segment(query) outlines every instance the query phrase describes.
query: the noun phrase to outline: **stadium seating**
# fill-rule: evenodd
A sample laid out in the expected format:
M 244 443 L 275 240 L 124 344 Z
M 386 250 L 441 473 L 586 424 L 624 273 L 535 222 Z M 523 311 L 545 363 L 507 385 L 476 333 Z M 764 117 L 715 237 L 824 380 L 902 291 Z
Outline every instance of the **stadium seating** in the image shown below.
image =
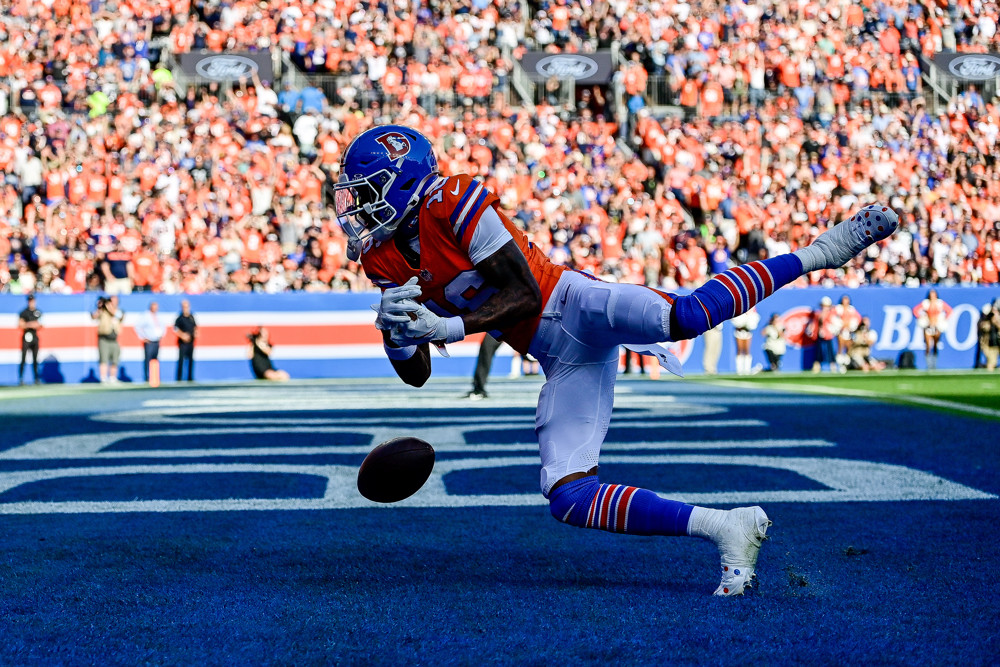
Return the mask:
M 720 266 L 796 249 L 878 194 L 903 213 L 905 230 L 844 269 L 813 274 L 810 280 L 825 285 L 997 284 L 1000 259 L 1000 179 L 997 174 L 1000 103 L 969 87 L 944 105 L 921 82 L 927 57 L 943 49 L 1000 51 L 996 5 L 963 1 L 950 5 L 898 0 L 847 5 L 826 1 L 791 4 L 754 0 L 729 6 L 671 1 L 578 4 L 560 0 L 524 3 L 448 0 L 415 10 L 411 3 L 178 0 L 172 2 L 61 0 L 49 3 L 5 0 L 0 53 L 0 290 L 74 293 L 103 289 L 112 271 L 127 271 L 133 289 L 159 292 L 364 290 L 372 286 L 344 254 L 345 242 L 326 194 L 347 141 L 361 130 L 388 119 L 418 127 L 435 141 L 444 173 L 472 172 L 497 191 L 505 208 L 554 259 L 602 276 L 670 288 L 695 285 Z M 613 49 L 620 64 L 610 87 L 581 87 L 568 103 L 545 87 L 534 104 L 522 104 L 512 81 L 517 59 L 527 48 L 561 53 Z M 271 52 L 283 69 L 280 82 L 251 77 L 226 86 L 174 76 L 181 54 L 203 50 Z

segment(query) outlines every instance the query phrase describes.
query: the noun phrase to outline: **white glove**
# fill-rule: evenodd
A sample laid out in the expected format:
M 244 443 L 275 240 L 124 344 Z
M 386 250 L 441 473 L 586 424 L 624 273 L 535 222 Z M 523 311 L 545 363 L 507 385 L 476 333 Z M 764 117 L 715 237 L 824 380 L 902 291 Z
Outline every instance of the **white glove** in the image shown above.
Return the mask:
M 464 321 L 459 317 L 441 318 L 421 304 L 416 304 L 416 310 L 407 310 L 415 315 L 417 319 L 410 319 L 409 315 L 404 315 L 406 322 L 392 326 L 390 338 L 393 342 L 401 347 L 406 346 L 431 342 L 453 343 L 465 338 Z
M 390 330 L 395 326 L 411 321 L 409 314 L 417 309 L 418 305 L 413 299 L 422 293 L 421 287 L 417 284 L 418 278 L 414 277 L 401 286 L 385 289 L 382 295 L 380 304 L 371 306 L 377 313 L 375 325 L 378 330 Z

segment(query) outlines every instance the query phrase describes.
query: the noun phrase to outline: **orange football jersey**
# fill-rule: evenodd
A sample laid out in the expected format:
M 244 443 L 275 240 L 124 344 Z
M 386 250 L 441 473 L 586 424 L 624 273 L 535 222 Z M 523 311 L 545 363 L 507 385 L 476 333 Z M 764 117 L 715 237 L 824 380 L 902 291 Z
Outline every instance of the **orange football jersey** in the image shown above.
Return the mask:
M 416 275 L 423 292 L 417 300 L 440 316 L 457 316 L 475 311 L 496 292 L 475 269 L 470 255 L 476 254 L 470 246 L 483 213 L 493 206 L 505 227 L 520 248 L 540 288 L 543 303 L 547 302 L 565 267 L 555 265 L 495 206 L 499 201 L 498 197 L 478 181 L 467 175 L 460 175 L 447 178 L 439 178 L 424 197 L 419 209 L 418 228 L 420 266 L 416 268 L 410 266 L 392 240 L 372 247 L 361 256 L 361 263 L 369 279 L 383 289 L 403 284 Z M 540 315 L 508 328 L 490 333 L 524 355 L 527 351 L 540 319 Z

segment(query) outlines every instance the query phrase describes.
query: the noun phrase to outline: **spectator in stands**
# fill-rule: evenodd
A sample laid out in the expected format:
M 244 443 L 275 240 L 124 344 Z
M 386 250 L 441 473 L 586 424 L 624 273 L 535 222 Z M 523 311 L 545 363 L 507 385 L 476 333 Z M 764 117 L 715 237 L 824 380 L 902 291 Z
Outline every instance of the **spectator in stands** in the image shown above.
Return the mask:
M 317 113 L 322 113 L 325 109 L 327 101 L 325 95 L 321 89 L 311 85 L 302 89 L 294 100 L 291 111 L 300 113 L 306 115 Z
M 731 254 L 726 240 L 724 236 L 720 235 L 715 238 L 715 244 L 708 256 L 710 275 L 717 275 L 723 273 L 731 267 Z
M 120 241 L 116 241 L 113 248 L 102 256 L 98 255 L 98 265 L 100 269 L 105 291 L 110 295 L 127 294 L 132 293 L 132 284 L 133 268 L 130 254 L 124 250 Z
M 1000 51 L 996 3 L 960 3 L 943 12 L 914 3 L 905 14 L 808 4 L 778 8 L 751 1 L 728 13 L 706 4 L 636 2 L 589 5 L 484 3 L 470 11 L 452 0 L 425 6 L 378 5 L 354 12 L 298 1 L 261 4 L 196 0 L 189 15 L 184 3 L 145 3 L 140 11 L 108 11 L 102 3 L 73 3 L 70 14 L 56 12 L 50 3 L 12 3 L 6 32 L 14 55 L 0 57 L 0 104 L 0 170 L 21 199 L 22 214 L 0 202 L 13 218 L 46 220 L 46 212 L 29 201 L 54 212 L 51 222 L 16 236 L 33 248 L 45 236 L 66 259 L 43 273 L 32 256 L 10 257 L 14 281 L 0 273 L 0 288 L 79 291 L 95 281 L 82 267 L 99 259 L 97 284 L 105 274 L 95 238 L 118 238 L 133 228 L 161 265 L 164 279 L 136 286 L 158 291 L 276 289 L 282 280 L 254 280 L 231 262 L 209 267 L 200 251 L 245 235 L 247 208 L 259 210 L 263 190 L 249 193 L 260 165 L 273 184 L 274 227 L 286 259 L 314 219 L 335 221 L 322 195 L 348 137 L 391 115 L 433 137 L 447 172 L 469 171 L 493 186 L 500 179 L 520 180 L 514 201 L 539 214 L 537 234 L 542 240 L 561 230 L 571 251 L 583 235 L 606 239 L 608 228 L 619 223 L 621 245 L 594 244 L 588 261 L 626 280 L 637 269 L 652 283 L 697 283 L 698 261 L 686 247 L 689 235 L 706 251 L 720 234 L 738 261 L 794 250 L 807 244 L 875 186 L 908 214 L 910 229 L 839 271 L 819 272 L 807 279 L 825 285 L 970 283 L 997 284 L 1000 259 L 997 153 L 998 102 L 967 86 L 949 104 L 923 98 L 920 60 L 951 44 L 961 51 Z M 494 93 L 509 82 L 514 59 L 524 50 L 587 52 L 615 44 L 624 56 L 616 77 L 623 97 L 599 102 L 581 86 L 576 100 L 541 101 L 529 115 Z M 314 72 L 337 74 L 336 86 L 295 88 L 259 80 L 182 88 L 167 76 L 163 56 L 201 49 L 273 49 Z M 284 282 L 291 288 L 366 289 L 369 283 L 343 256 L 310 280 Z M 684 102 L 691 118 L 661 117 L 659 102 Z M 325 177 L 301 170 L 299 154 L 319 158 Z M 320 224 L 324 248 L 342 242 L 335 224 Z M 306 220 L 292 210 L 305 197 L 320 203 Z M 580 213 L 596 211 L 607 219 L 590 226 Z M 617 149 L 618 135 L 638 152 L 634 158 Z M 79 35 L 68 55 L 62 35 Z M 135 269 L 140 247 L 125 247 Z M 16 27 L 45 24 L 41 32 Z

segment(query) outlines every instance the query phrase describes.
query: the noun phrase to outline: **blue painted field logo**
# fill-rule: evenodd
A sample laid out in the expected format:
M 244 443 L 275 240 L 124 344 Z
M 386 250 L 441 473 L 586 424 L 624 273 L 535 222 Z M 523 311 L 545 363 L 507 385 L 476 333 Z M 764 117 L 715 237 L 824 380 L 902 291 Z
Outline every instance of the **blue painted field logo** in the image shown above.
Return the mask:
M 405 433 L 433 443 L 441 456 L 428 482 L 416 495 L 392 507 L 540 506 L 547 503 L 539 492 L 508 493 L 500 483 L 474 494 L 451 492 L 448 481 L 451 474 L 485 470 L 484 480 L 501 479 L 503 469 L 538 465 L 537 445 L 532 441 L 534 396 L 513 393 L 491 400 L 489 415 L 455 399 L 452 392 L 426 390 L 419 397 L 400 391 L 373 392 L 368 398 L 380 405 L 403 405 L 420 412 L 418 417 L 388 415 L 379 421 L 345 404 L 335 392 L 294 389 L 281 394 L 233 389 L 169 400 L 147 401 L 142 409 L 98 415 L 92 419 L 115 427 L 106 431 L 41 438 L 0 453 L 0 461 L 35 461 L 30 469 L 0 472 L 0 514 L 303 510 L 385 507 L 362 498 L 356 488 L 357 465 L 315 462 L 320 455 L 351 455 L 359 460 L 374 444 Z M 837 444 L 823 439 L 753 438 L 770 432 L 768 421 L 730 416 L 724 403 L 681 404 L 668 396 L 651 397 L 623 392 L 616 399 L 616 415 L 601 463 L 665 467 L 700 466 L 759 468 L 764 479 L 768 470 L 794 473 L 813 482 L 804 489 L 768 489 L 744 491 L 684 492 L 668 488 L 653 489 L 663 495 L 696 504 L 722 504 L 992 499 L 996 496 L 905 466 L 832 457 Z M 116 477 L 174 480 L 179 476 L 239 475 L 248 473 L 316 476 L 323 491 L 318 497 L 163 500 L 155 497 L 122 501 L 66 500 L 20 500 L 3 503 L 3 494 L 27 485 L 64 482 L 76 489 L 113 484 Z M 208 442 L 204 448 L 155 448 L 153 443 Z M 655 440 L 656 433 L 679 432 L 698 438 L 689 440 Z M 651 438 L 638 440 L 623 435 L 639 428 Z M 794 449 L 798 456 L 777 456 L 775 450 Z M 811 448 L 815 456 L 800 456 Z

